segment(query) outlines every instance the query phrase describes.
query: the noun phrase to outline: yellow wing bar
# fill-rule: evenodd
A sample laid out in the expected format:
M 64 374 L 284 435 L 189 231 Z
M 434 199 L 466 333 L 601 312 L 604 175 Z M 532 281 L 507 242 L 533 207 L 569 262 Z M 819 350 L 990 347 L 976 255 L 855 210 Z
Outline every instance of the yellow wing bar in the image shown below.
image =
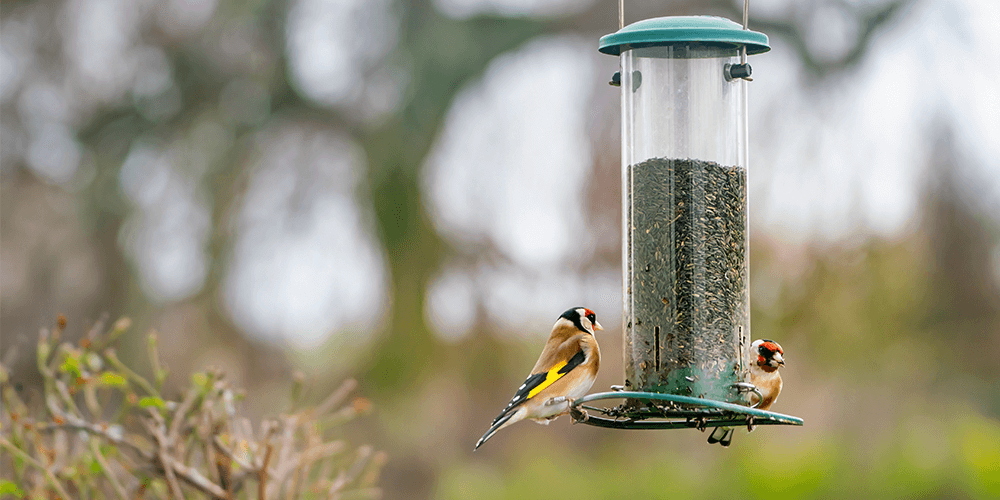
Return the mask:
M 544 380 L 543 380 L 528 393 L 527 398 L 530 399 L 565 375 L 568 371 L 559 373 L 563 368 L 567 365 L 568 361 L 563 361 L 556 364 L 547 372 Z

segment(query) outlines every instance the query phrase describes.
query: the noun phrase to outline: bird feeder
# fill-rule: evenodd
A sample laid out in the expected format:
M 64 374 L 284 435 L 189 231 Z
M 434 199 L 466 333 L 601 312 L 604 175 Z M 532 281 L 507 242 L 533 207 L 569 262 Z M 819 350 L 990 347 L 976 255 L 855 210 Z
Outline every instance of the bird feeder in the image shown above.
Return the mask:
M 622 428 L 663 428 L 708 427 L 746 423 L 751 416 L 759 424 L 803 424 L 800 418 L 749 408 L 748 362 L 744 353 L 750 343 L 749 262 L 747 182 L 748 165 L 747 90 L 751 72 L 746 56 L 769 51 L 768 37 L 722 17 L 689 16 L 642 19 L 600 39 L 599 51 L 620 57 L 621 70 L 610 82 L 620 87 L 622 115 L 623 282 L 624 384 L 617 392 L 588 395 L 573 405 L 601 413 L 587 417 L 587 424 Z M 625 400 L 613 409 L 581 406 L 589 401 L 614 398 Z

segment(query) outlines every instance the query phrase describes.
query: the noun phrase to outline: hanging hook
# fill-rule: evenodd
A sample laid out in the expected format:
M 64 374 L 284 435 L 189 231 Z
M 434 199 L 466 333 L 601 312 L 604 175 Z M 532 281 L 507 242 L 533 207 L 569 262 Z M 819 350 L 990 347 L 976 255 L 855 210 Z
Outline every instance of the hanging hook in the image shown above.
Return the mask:
M 752 71 L 751 67 L 747 62 L 747 49 L 745 43 L 740 50 L 740 64 L 732 65 L 727 65 L 724 69 L 724 75 L 727 81 L 731 81 L 735 79 L 743 79 L 747 81 L 754 81 L 751 77 Z M 742 26 L 744 30 L 748 30 L 749 10 L 749 0 L 744 0 L 743 15 L 743 22 Z
M 619 31 L 623 29 L 624 25 L 624 0 L 619 0 L 618 4 L 619 22 Z M 611 81 L 609 81 L 609 85 L 617 87 L 620 87 L 621 83 L 621 71 L 615 73 L 612 77 Z

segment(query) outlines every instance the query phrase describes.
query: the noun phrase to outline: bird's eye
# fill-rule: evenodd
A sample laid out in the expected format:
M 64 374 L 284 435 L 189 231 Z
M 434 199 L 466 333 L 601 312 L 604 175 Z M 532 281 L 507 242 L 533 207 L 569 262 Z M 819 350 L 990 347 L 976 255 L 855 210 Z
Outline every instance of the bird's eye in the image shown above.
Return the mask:
M 592 313 L 593 314 L 588 315 L 587 317 L 592 323 L 596 321 L 596 315 Z

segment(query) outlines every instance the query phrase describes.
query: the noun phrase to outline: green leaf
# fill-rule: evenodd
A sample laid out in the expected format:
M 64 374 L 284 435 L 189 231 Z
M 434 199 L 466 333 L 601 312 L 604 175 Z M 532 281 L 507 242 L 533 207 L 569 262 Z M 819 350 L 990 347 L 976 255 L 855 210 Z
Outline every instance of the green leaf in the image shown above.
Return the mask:
M 126 387 L 128 386 L 127 380 L 122 374 L 115 372 L 108 371 L 101 374 L 101 381 L 105 386 Z
M 71 354 L 67 353 L 66 357 L 60 368 L 61 372 L 71 373 L 74 377 L 78 377 L 82 376 L 79 359 Z
M 161 398 L 157 397 L 152 397 L 148 396 L 141 399 L 140 398 L 139 405 L 144 408 L 152 407 L 163 408 L 165 407 L 165 402 Z
M 16 485 L 12 481 L 5 479 L 0 479 L 0 495 L 12 495 L 18 498 L 23 498 L 24 494 L 22 490 Z
M 206 374 L 201 372 L 192 374 L 192 382 L 197 386 L 203 388 L 208 384 L 208 378 Z

